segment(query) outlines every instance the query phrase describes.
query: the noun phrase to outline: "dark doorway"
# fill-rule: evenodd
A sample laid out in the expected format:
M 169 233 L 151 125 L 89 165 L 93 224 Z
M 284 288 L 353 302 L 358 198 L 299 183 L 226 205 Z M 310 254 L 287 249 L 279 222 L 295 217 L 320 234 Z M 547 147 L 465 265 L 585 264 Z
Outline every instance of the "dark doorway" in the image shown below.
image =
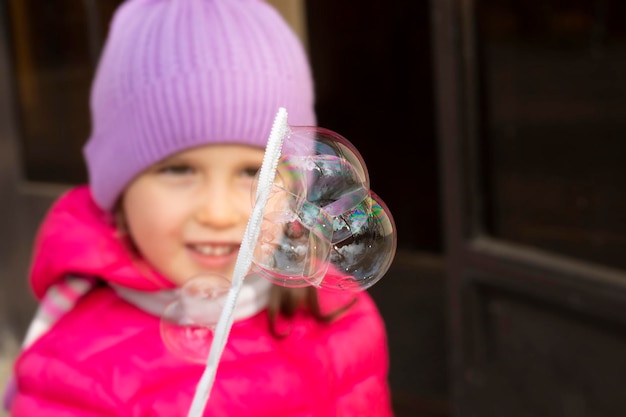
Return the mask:
M 313 0 L 306 2 L 309 51 L 316 81 L 318 124 L 342 134 L 356 146 L 362 154 L 371 175 L 371 187 L 386 203 L 394 218 L 398 231 L 398 254 L 387 276 L 369 290 L 376 301 L 387 324 L 391 363 L 390 380 L 396 417 L 441 417 L 449 415 L 448 398 L 447 344 L 445 334 L 445 288 L 438 173 L 439 169 L 434 111 L 429 2 L 410 0 L 389 2 L 375 1 L 358 1 Z
M 409 0 L 386 2 L 373 0 L 356 2 L 352 1 L 315 0 L 307 2 L 309 47 L 316 83 L 317 105 L 319 124 L 338 132 L 355 144 L 362 154 L 371 173 L 372 188 L 387 204 L 398 225 L 399 248 L 439 253 L 442 245 L 441 238 L 437 151 L 433 103 L 429 2 Z

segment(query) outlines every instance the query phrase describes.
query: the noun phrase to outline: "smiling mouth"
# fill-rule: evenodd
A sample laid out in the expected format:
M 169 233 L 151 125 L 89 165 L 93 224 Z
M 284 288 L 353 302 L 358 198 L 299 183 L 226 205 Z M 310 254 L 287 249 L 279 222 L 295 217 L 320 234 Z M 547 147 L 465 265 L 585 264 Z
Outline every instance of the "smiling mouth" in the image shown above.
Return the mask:
M 238 249 L 238 245 L 211 245 L 203 244 L 201 245 L 197 244 L 192 245 L 188 245 L 190 249 L 202 255 L 207 256 L 225 256 L 234 253 Z

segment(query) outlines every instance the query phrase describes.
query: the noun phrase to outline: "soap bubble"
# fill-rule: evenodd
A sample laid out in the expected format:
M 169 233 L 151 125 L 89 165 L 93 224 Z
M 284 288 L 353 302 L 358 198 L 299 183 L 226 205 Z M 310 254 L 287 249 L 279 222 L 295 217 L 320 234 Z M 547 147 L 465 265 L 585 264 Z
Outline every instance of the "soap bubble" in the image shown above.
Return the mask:
M 214 331 L 224 306 L 225 299 L 230 287 L 230 280 L 220 275 L 211 273 L 198 276 L 190 280 L 178 290 L 178 295 L 166 308 L 162 314 L 160 328 L 162 338 L 166 347 L 175 355 L 191 362 L 204 363 L 208 355 Z
M 397 245 L 394 222 L 387 207 L 377 195 L 370 191 L 369 196 L 362 201 L 358 206 L 337 218 L 337 230 L 350 233 L 336 233 L 342 238 L 334 239 L 330 255 L 330 263 L 333 267 L 332 273 L 327 274 L 322 287 L 335 290 L 362 290 L 370 287 L 380 280 L 391 264 Z
M 369 189 L 369 175 L 362 156 L 347 139 L 333 131 L 317 127 L 292 127 L 284 141 L 273 184 L 266 206 L 260 233 L 253 253 L 253 270 L 270 281 L 288 287 L 301 287 L 309 285 L 339 291 L 359 291 L 368 288 L 379 280 L 388 270 L 396 251 L 396 230 L 392 216 L 383 201 Z

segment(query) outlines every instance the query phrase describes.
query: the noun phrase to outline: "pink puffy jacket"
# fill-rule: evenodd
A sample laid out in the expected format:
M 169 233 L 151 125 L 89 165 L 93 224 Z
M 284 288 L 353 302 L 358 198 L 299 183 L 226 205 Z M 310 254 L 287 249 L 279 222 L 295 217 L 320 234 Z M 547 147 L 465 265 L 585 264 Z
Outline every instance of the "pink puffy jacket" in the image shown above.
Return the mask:
M 11 416 L 91 416 L 186 416 L 204 366 L 183 361 L 167 351 L 159 336 L 159 319 L 126 302 L 107 286 L 101 286 L 90 292 L 51 329 L 20 355 L 15 366 L 18 393 L 13 402 Z M 357 303 L 330 325 L 320 324 L 302 310 L 293 321 L 283 323 L 290 331 L 285 339 L 277 340 L 269 334 L 266 310 L 234 324 L 224 351 L 206 411 L 205 416 L 303 417 L 308 416 L 331 417 L 392 417 L 387 379 L 388 355 L 383 321 L 367 293 L 359 293 Z M 49 286 L 70 272 L 99 276 L 107 281 L 147 291 L 165 288 L 170 284 L 155 272 L 133 262 L 120 243 L 107 215 L 96 207 L 87 188 L 79 187 L 66 194 L 52 208 L 40 230 L 36 243 L 31 282 L 36 296 L 41 297 Z M 351 295 L 320 293 L 321 305 L 328 310 L 346 303 Z

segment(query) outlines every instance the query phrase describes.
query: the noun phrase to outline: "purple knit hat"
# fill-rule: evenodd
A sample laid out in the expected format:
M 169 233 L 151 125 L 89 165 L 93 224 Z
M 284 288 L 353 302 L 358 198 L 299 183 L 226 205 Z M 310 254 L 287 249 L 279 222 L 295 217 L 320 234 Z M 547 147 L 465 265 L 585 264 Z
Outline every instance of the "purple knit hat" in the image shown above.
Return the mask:
M 296 126 L 315 126 L 313 83 L 306 53 L 297 36 L 277 12 L 262 0 L 128 0 L 116 11 L 96 74 L 91 94 L 92 133 L 84 149 L 94 199 L 101 208 L 109 211 L 131 180 L 149 166 L 174 153 L 199 145 L 214 143 L 238 143 L 265 147 L 275 115 L 281 106 L 287 110 L 290 124 Z

